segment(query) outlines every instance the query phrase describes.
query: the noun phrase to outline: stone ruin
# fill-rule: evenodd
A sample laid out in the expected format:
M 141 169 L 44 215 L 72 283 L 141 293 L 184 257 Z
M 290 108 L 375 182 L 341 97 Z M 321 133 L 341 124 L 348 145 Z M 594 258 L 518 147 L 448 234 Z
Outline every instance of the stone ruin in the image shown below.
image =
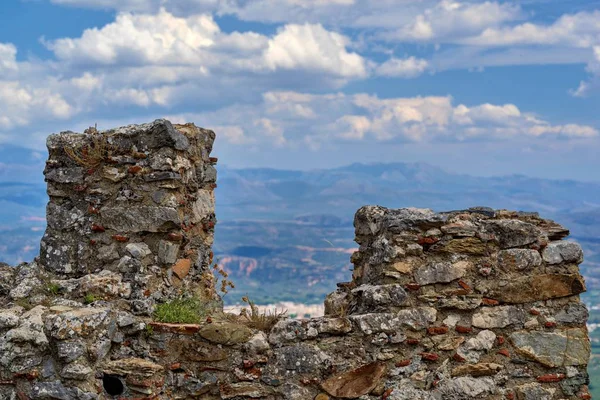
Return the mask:
M 14 400 L 37 399 L 83 400 L 100 399 L 295 399 L 380 399 L 395 400 L 510 399 L 514 400 L 589 399 L 587 365 L 591 350 L 586 325 L 588 314 L 578 295 L 586 289 L 578 268 L 584 256 L 578 243 L 562 240 L 570 233 L 565 228 L 536 214 L 479 208 L 442 213 L 421 209 L 388 209 L 376 206 L 364 206 L 355 215 L 356 240 L 361 247 L 352 257 L 354 268 L 351 282 L 338 284 L 338 289 L 325 299 L 325 317 L 298 320 L 282 319 L 273 326 L 260 330 L 242 318 L 223 314 L 211 270 L 214 216 L 215 159 L 209 157 L 215 134 L 190 124 L 176 126 L 164 120 L 101 132 L 91 129 L 85 134 L 63 133 L 48 137 L 49 160 L 45 172 L 50 199 L 47 210 L 48 228 L 42 240 L 40 258 L 16 267 L 0 266 L 0 399 Z M 154 307 L 191 293 L 212 306 L 212 313 L 200 324 L 169 324 L 155 321 Z

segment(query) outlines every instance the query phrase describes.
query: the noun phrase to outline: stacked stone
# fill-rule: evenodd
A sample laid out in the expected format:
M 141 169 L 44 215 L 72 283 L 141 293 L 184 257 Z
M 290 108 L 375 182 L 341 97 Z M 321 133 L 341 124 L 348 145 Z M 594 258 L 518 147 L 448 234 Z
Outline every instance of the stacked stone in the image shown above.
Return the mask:
M 382 342 L 401 343 L 392 352 L 396 362 L 386 387 L 394 389 L 388 399 L 421 398 L 478 398 L 543 399 L 590 398 L 586 386 L 588 379 L 586 369 L 590 353 L 586 324 L 588 313 L 578 295 L 586 289 L 578 266 L 583 260 L 582 250 L 577 243 L 563 240 L 570 232 L 554 222 L 542 219 L 536 213 L 522 213 L 479 208 L 447 213 L 435 213 L 429 210 L 415 209 L 392 210 L 381 207 L 362 207 L 355 216 L 356 240 L 361 248 L 351 257 L 354 264 L 353 282 L 329 296 L 326 302 L 326 313 L 335 314 L 346 308 L 354 327 L 366 335 L 380 335 Z
M 211 248 L 215 222 L 213 190 L 216 186 L 215 158 L 209 157 L 215 136 L 212 131 L 198 128 L 192 124 L 174 125 L 165 120 L 157 120 L 150 124 L 132 125 L 103 132 L 91 128 L 85 135 L 66 132 L 49 136 L 47 143 L 49 156 L 44 173 L 48 184 L 47 229 L 41 243 L 40 266 L 55 275 L 60 290 L 77 296 L 108 300 L 120 297 L 130 301 L 135 312 L 149 315 L 153 304 L 181 293 L 201 290 L 199 283 L 212 258 Z
M 49 193 L 48 226 L 38 261 L 13 268 L 0 264 L 0 400 L 203 399 L 328 400 L 332 399 L 443 400 L 464 399 L 525 400 L 590 399 L 586 369 L 591 348 L 586 331 L 587 310 L 577 296 L 586 289 L 577 265 L 583 261 L 581 247 L 564 239 L 569 232 L 559 225 L 533 214 L 479 208 L 447 213 L 416 209 L 391 210 L 380 207 L 363 207 L 356 213 L 355 228 L 360 250 L 353 255 L 353 278 L 327 297 L 325 317 L 300 320 L 280 320 L 272 329 L 267 316 L 237 317 L 216 310 L 201 324 L 170 324 L 153 321 L 152 305 L 191 291 L 211 299 L 215 289 L 206 278 L 214 220 L 214 159 L 208 158 L 215 134 L 191 125 L 173 125 L 162 119 L 153 123 L 82 135 L 66 133 L 49 137 L 50 158 L 46 172 Z

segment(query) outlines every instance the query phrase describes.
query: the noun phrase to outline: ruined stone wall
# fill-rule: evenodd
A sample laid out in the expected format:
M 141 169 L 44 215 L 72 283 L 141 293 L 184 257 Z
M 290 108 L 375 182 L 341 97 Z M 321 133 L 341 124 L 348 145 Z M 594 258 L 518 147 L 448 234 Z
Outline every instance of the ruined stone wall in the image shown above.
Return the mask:
M 49 136 L 47 143 L 49 156 L 44 173 L 48 184 L 47 229 L 42 239 L 39 265 L 57 276 L 73 278 L 59 284 L 66 292 L 106 299 L 122 298 L 128 301 L 134 313 L 150 315 L 154 303 L 182 292 L 201 290 L 199 283 L 210 262 L 215 220 L 213 191 L 216 179 L 215 160 L 209 157 L 215 136 L 213 132 L 197 128 L 192 124 L 175 126 L 162 119 L 149 124 L 128 126 L 100 133 L 92 128 L 88 134 L 62 133 Z
M 183 294 L 201 294 L 208 304 L 214 297 L 214 288 L 206 278 L 215 219 L 213 196 L 215 173 L 209 154 L 215 134 L 191 125 L 174 125 L 162 120 L 149 124 L 84 135 L 62 134 L 49 137 L 50 160 L 45 172 L 49 190 L 48 225 L 39 260 L 13 268 L 0 266 L 0 399 L 77 399 L 223 399 L 318 400 L 339 399 L 386 400 L 507 399 L 520 400 L 589 399 L 586 368 L 590 351 L 586 327 L 587 311 L 577 296 L 586 289 L 578 268 L 583 254 L 578 244 L 564 240 L 568 230 L 535 214 L 479 209 L 442 213 L 419 209 L 394 210 L 370 206 L 361 208 L 355 216 L 356 240 L 361 247 L 352 257 L 354 268 L 352 282 L 338 284 L 338 289 L 326 298 L 326 316 L 303 320 L 280 320 L 273 328 L 259 319 L 228 315 L 216 309 L 200 324 L 170 324 L 154 321 L 153 307 Z M 99 163 L 88 151 L 108 143 L 111 154 L 101 152 Z

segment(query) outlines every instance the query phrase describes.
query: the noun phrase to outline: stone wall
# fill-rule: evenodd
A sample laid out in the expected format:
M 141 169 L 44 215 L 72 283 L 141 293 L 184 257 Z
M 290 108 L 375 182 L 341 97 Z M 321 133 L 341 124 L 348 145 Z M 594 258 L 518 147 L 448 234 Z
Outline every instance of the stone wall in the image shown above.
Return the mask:
M 586 289 L 578 268 L 583 256 L 578 244 L 564 240 L 569 231 L 554 222 L 539 218 L 537 214 L 475 209 L 445 213 L 419 209 L 392 210 L 368 205 L 355 214 L 356 240 L 361 248 L 351 257 L 355 267 L 351 283 L 343 283 L 325 300 L 326 316 L 302 320 L 282 319 L 273 328 L 259 318 L 228 315 L 216 308 L 200 324 L 170 324 L 154 321 L 152 308 L 182 294 L 199 294 L 208 304 L 216 298 L 209 269 L 214 213 L 213 196 L 215 173 L 209 154 L 215 134 L 191 125 L 176 125 L 160 120 L 155 123 L 84 135 L 62 134 L 49 137 L 50 159 L 45 173 L 49 188 L 48 225 L 39 260 L 13 268 L 0 265 L 0 399 L 147 399 L 363 399 L 411 400 L 472 399 L 589 399 L 586 368 L 590 351 L 586 327 L 587 311 L 577 296 Z
M 91 128 L 88 134 L 62 133 L 49 136 L 47 143 L 49 156 L 44 173 L 48 184 L 47 229 L 42 239 L 39 265 L 50 273 L 72 279 L 59 282 L 60 288 L 74 296 L 92 295 L 101 298 L 122 298 L 129 302 L 134 313 L 150 315 L 154 302 L 184 292 L 202 290 L 199 284 L 212 259 L 211 250 L 215 220 L 213 191 L 216 179 L 215 159 L 209 157 L 215 136 L 212 131 L 197 128 L 192 124 L 175 126 L 163 119 L 149 124 L 128 126 L 100 133 Z

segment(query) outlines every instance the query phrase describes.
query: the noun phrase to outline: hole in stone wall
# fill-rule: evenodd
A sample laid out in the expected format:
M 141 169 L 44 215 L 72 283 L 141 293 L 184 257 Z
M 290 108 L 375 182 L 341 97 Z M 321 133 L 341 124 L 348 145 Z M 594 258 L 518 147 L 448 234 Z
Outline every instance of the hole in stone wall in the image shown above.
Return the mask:
M 124 386 L 120 378 L 116 376 L 112 375 L 104 374 L 103 377 L 103 388 L 108 394 L 113 396 L 117 395 L 121 395 L 124 391 Z

